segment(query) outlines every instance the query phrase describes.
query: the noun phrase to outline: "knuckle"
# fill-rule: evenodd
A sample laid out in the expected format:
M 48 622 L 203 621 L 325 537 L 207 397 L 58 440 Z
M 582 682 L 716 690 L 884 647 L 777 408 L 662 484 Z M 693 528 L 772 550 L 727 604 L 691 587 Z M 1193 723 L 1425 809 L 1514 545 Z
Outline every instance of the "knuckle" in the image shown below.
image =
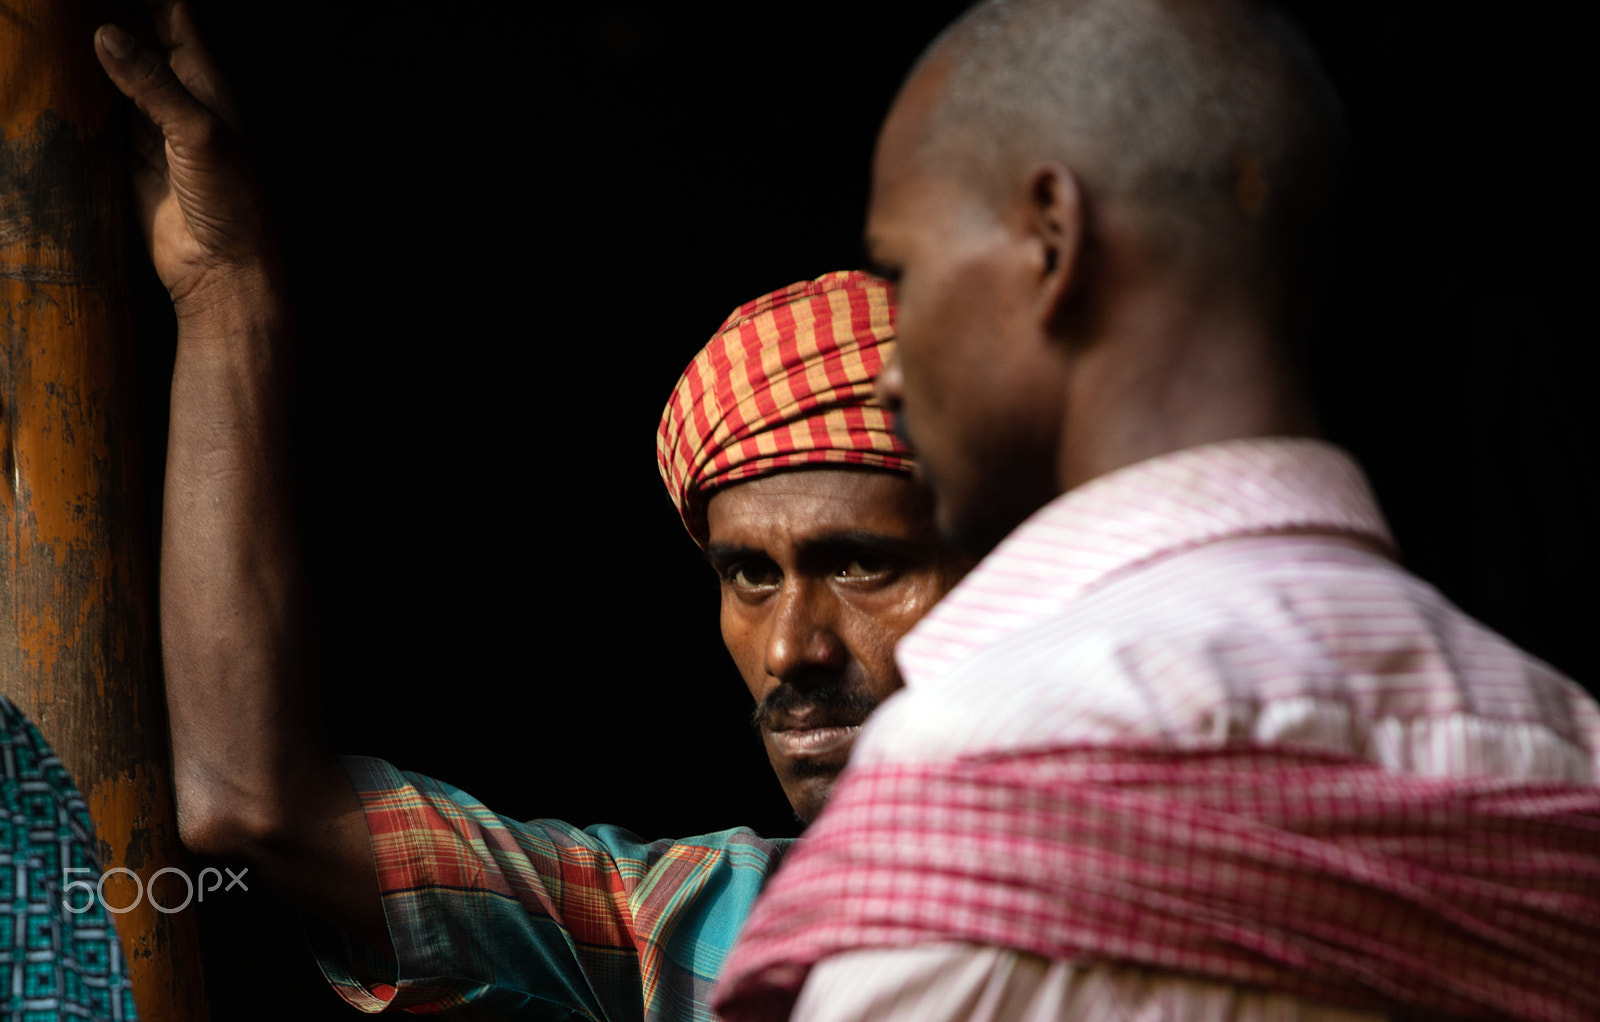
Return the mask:
M 172 80 L 171 72 L 159 56 L 147 50 L 141 49 L 135 59 L 132 76 L 133 84 L 137 92 L 144 94 L 154 93 L 164 88 Z

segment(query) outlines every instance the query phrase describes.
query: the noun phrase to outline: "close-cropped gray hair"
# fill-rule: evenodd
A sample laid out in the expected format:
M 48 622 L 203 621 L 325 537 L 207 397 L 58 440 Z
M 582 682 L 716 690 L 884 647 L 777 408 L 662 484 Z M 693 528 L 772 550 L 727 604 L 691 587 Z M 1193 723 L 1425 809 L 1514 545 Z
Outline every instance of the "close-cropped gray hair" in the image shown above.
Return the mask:
M 1148 224 L 1149 242 L 1251 261 L 1293 257 L 1307 227 L 1324 213 L 1336 186 L 1343 149 L 1342 115 L 1335 94 L 1305 40 L 1287 20 L 1249 0 L 990 0 L 971 9 L 934 42 L 921 61 L 945 60 L 950 74 L 924 140 L 923 156 L 965 169 L 981 187 L 1010 188 L 1031 163 L 1056 160 L 1072 168 L 1093 200 L 1119 202 Z

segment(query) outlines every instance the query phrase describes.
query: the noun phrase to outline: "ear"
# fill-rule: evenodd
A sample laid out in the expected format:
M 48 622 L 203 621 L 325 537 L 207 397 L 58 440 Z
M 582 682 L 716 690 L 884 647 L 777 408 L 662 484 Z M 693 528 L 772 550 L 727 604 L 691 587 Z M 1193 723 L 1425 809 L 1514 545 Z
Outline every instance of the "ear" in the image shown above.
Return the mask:
M 1085 229 L 1083 195 L 1079 180 L 1070 168 L 1057 162 L 1038 166 L 1029 177 L 1027 203 L 1031 230 L 1042 252 L 1036 290 L 1040 322 L 1048 327 L 1060 322 L 1080 282 Z

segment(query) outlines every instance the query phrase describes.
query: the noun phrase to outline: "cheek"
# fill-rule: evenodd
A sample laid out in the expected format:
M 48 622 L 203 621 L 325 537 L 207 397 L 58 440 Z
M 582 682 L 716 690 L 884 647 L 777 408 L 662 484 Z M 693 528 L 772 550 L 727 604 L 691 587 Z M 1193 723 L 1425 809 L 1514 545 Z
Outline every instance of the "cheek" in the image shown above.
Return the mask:
M 950 281 L 942 266 L 928 266 L 906 274 L 905 280 L 896 290 L 897 312 L 896 319 L 897 349 L 903 359 L 908 358 L 913 365 L 923 367 L 947 355 L 945 349 L 952 334 L 952 322 L 964 314 L 958 303 L 951 301 Z
M 902 304 L 897 319 L 898 354 L 907 391 L 916 391 L 926 399 L 933 397 L 929 383 L 937 377 L 938 370 L 950 357 L 947 342 L 954 325 L 938 306 L 919 305 L 910 307 Z
M 723 641 L 745 684 L 757 702 L 761 697 L 761 686 L 764 675 L 764 646 L 761 640 L 762 630 L 759 615 L 732 596 L 724 595 L 722 599 L 720 618 Z
M 902 304 L 897 325 L 899 336 L 898 354 L 903 381 L 904 402 L 914 427 L 920 420 L 924 431 L 948 432 L 954 427 L 950 420 L 961 417 L 971 404 L 974 388 L 982 386 L 994 371 L 994 325 L 984 318 L 987 292 L 969 282 L 958 291 L 952 288 L 910 307 Z
M 900 399 L 905 431 L 923 462 L 923 470 L 935 479 L 939 474 L 952 413 L 952 403 L 958 399 L 958 392 L 952 392 L 951 367 L 949 355 L 940 348 L 943 338 L 935 332 L 948 326 L 941 323 L 915 333 L 902 329 L 898 358 L 901 376 Z M 912 320 L 911 330 L 916 331 L 916 322 Z M 908 322 L 903 316 L 900 324 Z
M 891 597 L 856 609 L 853 633 L 853 653 L 865 671 L 869 688 L 880 701 L 903 686 L 894 657 L 894 651 L 899 641 L 937 601 L 942 591 L 940 584 L 932 577 L 912 580 Z

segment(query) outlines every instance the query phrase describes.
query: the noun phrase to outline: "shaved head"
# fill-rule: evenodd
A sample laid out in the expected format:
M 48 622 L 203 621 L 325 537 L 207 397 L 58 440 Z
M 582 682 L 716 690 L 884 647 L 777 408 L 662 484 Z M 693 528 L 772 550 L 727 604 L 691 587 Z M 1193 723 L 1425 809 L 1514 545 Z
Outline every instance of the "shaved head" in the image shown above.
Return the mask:
M 918 66 L 941 62 L 949 71 L 941 103 L 928 123 L 921 156 L 931 164 L 956 171 L 1000 202 L 1034 164 L 1057 161 L 1072 168 L 1093 202 L 1118 204 L 1118 214 L 1132 221 L 1151 255 L 1220 267 L 1278 298 L 1306 275 L 1305 256 L 1321 247 L 1312 229 L 1327 212 L 1338 177 L 1343 135 L 1338 101 L 1301 35 L 1281 17 L 1245 0 L 991 0 L 970 10 L 935 42 Z
M 973 9 L 936 41 L 910 76 L 886 118 L 876 149 L 865 240 L 873 262 L 897 283 L 899 361 L 879 378 L 880 394 L 896 411 L 937 499 L 936 519 L 948 542 L 982 554 L 1054 496 L 1108 472 L 1170 451 L 1233 438 L 1315 433 L 1298 363 L 1313 308 L 1342 145 L 1338 101 L 1297 32 L 1250 0 L 990 0 Z

